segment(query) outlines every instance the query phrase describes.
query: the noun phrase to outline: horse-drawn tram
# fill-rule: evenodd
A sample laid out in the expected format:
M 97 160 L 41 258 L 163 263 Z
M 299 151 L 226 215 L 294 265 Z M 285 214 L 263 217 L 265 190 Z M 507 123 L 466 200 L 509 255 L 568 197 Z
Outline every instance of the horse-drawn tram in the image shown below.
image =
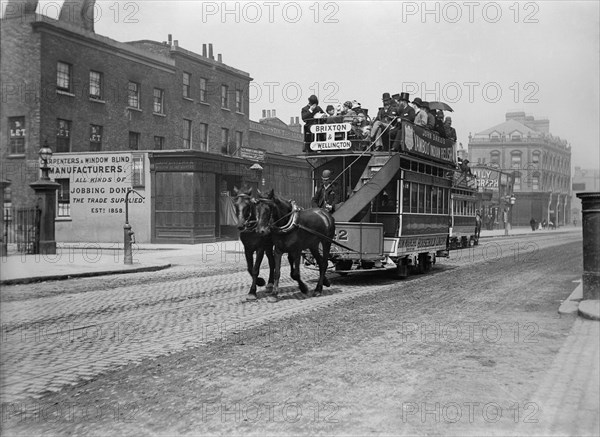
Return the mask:
M 436 257 L 447 257 L 450 249 L 474 243 L 476 193 L 474 181 L 467 168 L 457 166 L 455 142 L 441 137 L 437 133 L 402 119 L 391 134 L 387 128 L 381 133 L 384 147 L 379 151 L 374 150 L 375 143 L 354 134 L 350 123 L 313 124 L 310 128 L 312 135 L 305 144 L 305 157 L 314 169 L 316 184 L 325 169 L 334 173 L 340 202 L 334 207 L 335 229 L 335 243 L 331 246 L 330 261 L 334 262 L 336 272 L 343 274 L 362 271 L 393 270 L 397 277 L 406 277 L 411 269 L 426 273 L 436 261 Z

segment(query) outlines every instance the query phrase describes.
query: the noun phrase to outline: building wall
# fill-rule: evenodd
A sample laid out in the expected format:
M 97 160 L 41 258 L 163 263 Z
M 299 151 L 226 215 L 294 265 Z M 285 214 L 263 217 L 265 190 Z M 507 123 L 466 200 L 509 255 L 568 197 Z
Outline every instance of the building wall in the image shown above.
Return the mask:
M 12 182 L 7 190 L 8 198 L 13 204 L 26 204 L 30 207 L 29 197 L 32 192 L 28 184 L 37 180 L 39 173 L 38 153 L 40 142 L 40 101 L 43 97 L 41 86 L 41 35 L 32 33 L 31 24 L 36 18 L 35 14 L 27 14 L 3 19 L 0 28 L 0 85 L 1 89 L 0 108 L 0 142 L 1 178 Z M 25 117 L 25 153 L 20 155 L 9 155 L 9 142 L 10 136 L 9 117 Z
M 552 137 L 548 132 L 549 120 L 536 120 L 531 116 L 527 116 L 523 113 L 507 113 L 507 120 L 515 120 L 532 129 L 537 130 L 537 137 L 526 137 L 516 142 L 507 135 L 494 140 L 480 135 L 470 138 L 469 155 L 473 164 L 497 165 L 503 171 L 509 172 L 520 178 L 520 187 L 517 183 L 513 190 L 517 201 L 512 208 L 512 224 L 518 226 L 527 226 L 531 218 L 538 220 L 550 220 L 553 215 L 560 225 L 570 223 L 571 185 L 571 149 L 563 139 Z M 521 153 L 521 161 L 519 165 L 513 165 L 511 157 L 514 152 Z M 495 151 L 499 152 L 499 160 L 492 164 L 492 155 Z M 534 152 L 539 152 L 539 162 L 534 162 Z M 534 182 L 536 176 L 538 181 L 536 189 Z M 551 201 L 549 192 L 553 193 Z

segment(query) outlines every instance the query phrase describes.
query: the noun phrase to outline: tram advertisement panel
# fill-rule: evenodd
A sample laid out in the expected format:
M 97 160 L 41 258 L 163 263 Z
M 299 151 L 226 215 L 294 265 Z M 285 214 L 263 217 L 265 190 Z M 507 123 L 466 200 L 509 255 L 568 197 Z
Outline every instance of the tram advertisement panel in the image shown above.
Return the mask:
M 383 224 L 377 223 L 363 223 L 337 222 L 335 240 L 347 247 L 353 249 L 352 251 L 334 244 L 331 248 L 331 253 L 335 255 L 344 255 L 349 258 L 378 257 L 382 256 L 383 252 Z
M 455 158 L 456 154 L 455 147 L 455 142 L 440 137 L 437 133 L 405 121 L 402 121 L 403 139 L 403 149 L 406 151 L 455 164 Z

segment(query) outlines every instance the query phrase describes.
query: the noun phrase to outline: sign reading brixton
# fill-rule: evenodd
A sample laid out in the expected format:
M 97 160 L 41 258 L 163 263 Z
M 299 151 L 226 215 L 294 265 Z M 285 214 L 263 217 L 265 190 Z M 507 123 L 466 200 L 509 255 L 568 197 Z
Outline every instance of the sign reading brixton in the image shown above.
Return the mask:
M 404 150 L 427 156 L 455 164 L 455 142 L 442 138 L 437 133 L 416 125 L 403 121 L 402 126 L 404 137 Z
M 311 142 L 310 146 L 311 150 L 317 151 L 320 150 L 345 150 L 351 148 L 351 142 L 347 138 L 347 132 L 351 130 L 351 125 L 348 123 L 329 123 L 327 124 L 315 124 L 310 127 L 311 133 L 315 134 L 316 141 Z

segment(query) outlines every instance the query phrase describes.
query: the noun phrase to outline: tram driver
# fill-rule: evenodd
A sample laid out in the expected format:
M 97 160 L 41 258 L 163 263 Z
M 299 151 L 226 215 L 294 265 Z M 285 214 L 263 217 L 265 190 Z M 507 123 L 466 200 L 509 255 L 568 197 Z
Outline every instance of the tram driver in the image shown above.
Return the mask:
M 321 208 L 331 213 L 335 212 L 335 209 L 340 200 L 339 189 L 336 183 L 332 181 L 332 171 L 327 169 L 322 172 L 321 180 L 322 182 L 312 199 L 312 203 L 313 207 Z

